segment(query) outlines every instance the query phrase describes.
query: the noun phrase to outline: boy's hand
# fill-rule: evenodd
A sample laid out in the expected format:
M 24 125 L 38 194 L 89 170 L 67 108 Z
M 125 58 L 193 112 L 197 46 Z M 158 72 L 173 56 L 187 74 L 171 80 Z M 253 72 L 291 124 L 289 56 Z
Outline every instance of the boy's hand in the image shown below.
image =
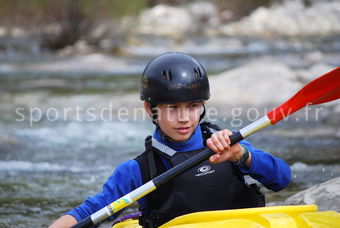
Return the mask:
M 232 146 L 230 146 L 230 140 L 229 136 L 233 134 L 232 132 L 226 129 L 223 130 L 219 131 L 211 135 L 211 137 L 206 141 L 207 145 L 215 154 L 213 155 L 209 158 L 210 162 L 214 163 L 218 163 L 226 161 L 239 162 L 242 157 L 244 153 L 244 148 L 237 143 Z M 250 166 L 251 157 L 250 155 L 248 159 L 246 162 L 246 166 Z

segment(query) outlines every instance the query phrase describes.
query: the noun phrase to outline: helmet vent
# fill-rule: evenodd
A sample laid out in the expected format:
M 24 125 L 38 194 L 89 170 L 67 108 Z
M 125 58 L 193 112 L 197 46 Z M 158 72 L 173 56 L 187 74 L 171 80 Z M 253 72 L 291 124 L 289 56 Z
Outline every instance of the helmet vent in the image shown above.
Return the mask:
M 195 76 L 197 79 L 202 79 L 203 77 L 203 76 L 199 68 L 194 68 Z
M 166 71 L 168 70 L 164 70 L 161 72 L 162 78 L 163 80 L 167 80 L 172 81 L 172 74 L 171 70 Z
M 172 81 L 172 73 L 170 69 L 168 72 L 168 75 L 169 81 Z

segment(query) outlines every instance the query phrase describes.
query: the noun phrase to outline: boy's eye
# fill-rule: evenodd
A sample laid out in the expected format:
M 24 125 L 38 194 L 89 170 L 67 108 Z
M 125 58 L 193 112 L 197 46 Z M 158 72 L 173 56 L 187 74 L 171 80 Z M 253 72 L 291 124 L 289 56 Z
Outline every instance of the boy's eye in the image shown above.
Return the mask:
M 179 107 L 175 105 L 169 105 L 168 108 L 171 109 L 177 109 Z
M 199 104 L 197 103 L 192 103 L 194 104 L 190 104 L 189 107 L 191 107 L 195 108 L 199 106 Z

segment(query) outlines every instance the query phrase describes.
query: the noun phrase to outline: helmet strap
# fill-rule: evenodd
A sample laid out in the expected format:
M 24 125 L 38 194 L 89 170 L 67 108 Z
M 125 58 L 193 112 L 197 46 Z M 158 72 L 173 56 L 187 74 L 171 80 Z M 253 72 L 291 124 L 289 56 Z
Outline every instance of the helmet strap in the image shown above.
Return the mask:
M 203 111 L 201 115 L 200 114 L 200 118 L 199 122 L 201 122 L 201 121 L 204 117 L 206 113 L 206 109 L 204 103 L 202 104 L 203 106 Z
M 158 116 L 158 115 L 156 107 L 158 105 L 154 104 L 151 104 L 151 110 L 152 114 L 151 116 L 153 124 L 155 124 L 157 129 L 160 133 L 161 136 L 163 140 L 166 140 L 171 141 L 171 138 L 166 135 L 161 129 L 159 125 L 157 120 Z
M 156 124 L 156 127 L 160 134 L 160 135 L 164 141 L 172 141 L 170 137 L 165 134 L 161 129 L 159 125 L 160 124 Z
M 157 105 L 155 104 L 151 104 L 151 114 L 152 112 L 151 118 L 153 123 L 157 126 L 158 124 L 157 120 L 158 116 L 158 114 L 156 108 Z

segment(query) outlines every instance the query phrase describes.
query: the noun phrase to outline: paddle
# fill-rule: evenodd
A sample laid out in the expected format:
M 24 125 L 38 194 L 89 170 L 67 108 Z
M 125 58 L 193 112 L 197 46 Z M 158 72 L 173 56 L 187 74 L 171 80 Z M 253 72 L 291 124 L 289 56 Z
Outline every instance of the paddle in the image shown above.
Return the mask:
M 340 98 L 340 66 L 332 71 L 310 82 L 285 103 L 269 112 L 263 117 L 230 136 L 231 141 L 231 145 L 236 143 L 259 130 L 271 124 L 275 124 L 276 123 L 307 105 L 319 104 L 335 100 Z M 158 188 L 158 187 L 206 159 L 207 159 L 214 154 L 208 147 L 199 154 L 172 168 L 155 178 L 98 211 L 76 225 L 72 226 L 72 228 L 82 228 L 91 227 L 100 222 L 139 199 Z

